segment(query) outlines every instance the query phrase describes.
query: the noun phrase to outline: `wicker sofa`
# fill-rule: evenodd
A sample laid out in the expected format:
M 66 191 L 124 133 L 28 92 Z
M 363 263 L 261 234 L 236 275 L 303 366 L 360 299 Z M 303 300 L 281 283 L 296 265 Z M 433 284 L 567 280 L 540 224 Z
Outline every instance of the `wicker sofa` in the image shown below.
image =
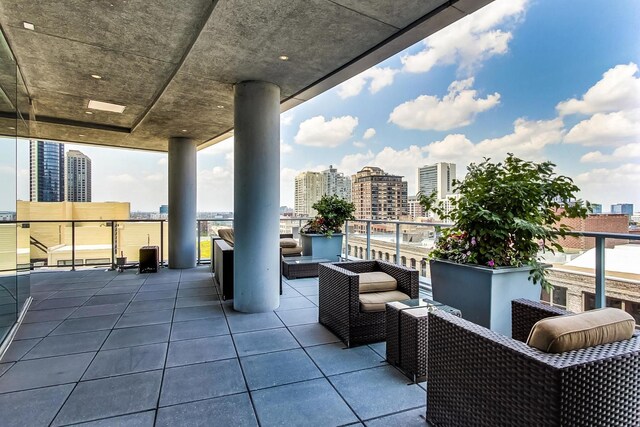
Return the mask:
M 359 273 L 381 271 L 395 278 L 397 282 L 397 290 L 412 298 L 417 298 L 419 294 L 418 270 L 416 270 L 378 260 L 370 261 L 342 262 L 335 263 L 319 264 L 319 322 L 331 330 L 348 346 L 384 340 L 386 332 L 385 319 L 385 311 L 365 312 L 360 310 L 360 302 Z
M 427 420 L 435 426 L 640 426 L 640 336 L 637 332 L 631 339 L 558 354 L 540 352 L 524 343 L 532 327 L 537 321 L 550 316 L 562 315 L 568 312 L 527 300 L 514 300 L 512 304 L 513 339 L 501 335 L 452 315 L 439 311 L 429 314 L 428 343 L 428 365 Z

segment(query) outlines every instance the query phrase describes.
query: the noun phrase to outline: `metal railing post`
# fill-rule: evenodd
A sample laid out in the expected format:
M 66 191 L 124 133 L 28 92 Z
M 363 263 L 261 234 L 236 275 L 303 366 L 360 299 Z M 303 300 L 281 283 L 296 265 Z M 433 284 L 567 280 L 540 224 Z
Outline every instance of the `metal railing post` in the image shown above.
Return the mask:
M 111 255 L 111 259 L 112 269 L 115 269 L 116 263 L 115 258 L 115 254 L 117 249 L 115 243 L 115 232 L 114 225 L 115 221 L 112 220 L 110 223 L 111 229 L 111 248 L 112 246 Z
M 595 262 L 595 308 L 602 308 L 606 307 L 606 296 L 605 273 L 605 238 L 599 236 L 595 238 L 596 259 Z
M 160 220 L 160 256 L 159 254 L 160 260 L 160 266 L 164 268 L 164 259 L 163 255 L 164 251 L 164 220 Z
M 396 225 L 395 230 L 396 246 L 395 251 L 396 249 L 396 264 L 400 265 L 401 264 L 400 259 L 400 224 L 399 221 Z
M 366 242 L 367 252 L 365 258 L 366 260 L 370 260 L 371 256 L 370 257 L 371 247 L 371 221 L 367 219 L 366 224 Z
M 71 221 L 72 230 L 72 251 L 71 249 L 72 255 L 72 271 L 75 271 L 75 221 Z
M 344 232 L 345 238 L 345 247 L 344 251 L 345 255 L 345 259 L 348 261 L 349 254 L 348 235 L 349 235 L 348 228 L 348 219 L 345 223 L 344 228 L 345 226 L 345 234 Z
M 197 265 L 201 265 L 201 249 L 200 245 L 201 245 L 200 239 L 201 231 L 201 221 L 197 219 Z

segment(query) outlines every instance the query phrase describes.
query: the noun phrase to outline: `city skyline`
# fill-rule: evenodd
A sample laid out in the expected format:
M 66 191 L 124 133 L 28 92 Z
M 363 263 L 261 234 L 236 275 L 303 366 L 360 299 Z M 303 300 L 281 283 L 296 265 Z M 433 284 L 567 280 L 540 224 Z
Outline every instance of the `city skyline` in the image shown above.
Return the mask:
M 613 204 L 630 203 L 640 207 L 640 190 L 628 183 L 640 182 L 640 47 L 635 34 L 640 5 L 631 1 L 616 2 L 603 9 L 596 0 L 562 2 L 513 0 L 499 0 L 376 66 L 282 115 L 281 126 L 281 205 L 294 206 L 294 179 L 301 171 L 324 171 L 331 164 L 349 176 L 366 166 L 375 166 L 408 179 L 410 196 L 417 192 L 415 174 L 418 167 L 439 162 L 457 163 L 457 177 L 461 179 L 469 162 L 480 162 L 484 156 L 501 161 L 508 151 L 533 161 L 550 160 L 558 165 L 557 171 L 573 178 L 582 190 L 580 196 L 607 209 Z M 93 159 L 94 177 L 93 200 L 128 200 L 134 210 L 153 211 L 167 202 L 166 154 L 112 149 L 83 145 L 66 145 L 70 149 L 80 149 Z M 233 209 L 233 142 L 228 140 L 198 152 L 198 211 L 228 211 Z M 28 167 L 22 148 L 18 154 L 18 196 L 25 200 L 24 170 Z

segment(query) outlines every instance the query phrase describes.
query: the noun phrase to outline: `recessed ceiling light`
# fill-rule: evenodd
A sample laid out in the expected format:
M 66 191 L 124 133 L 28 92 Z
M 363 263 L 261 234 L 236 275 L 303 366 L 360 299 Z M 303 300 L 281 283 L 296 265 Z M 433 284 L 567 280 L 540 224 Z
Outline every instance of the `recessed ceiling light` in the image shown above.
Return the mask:
M 95 79 L 102 79 L 102 76 L 96 74 L 92 74 L 91 77 Z
M 8 128 L 11 130 L 15 130 L 15 127 L 9 126 Z
M 217 108 L 219 109 L 223 109 L 226 108 L 222 105 L 217 105 Z
M 84 137 L 86 135 L 82 134 L 77 135 L 80 137 Z
M 279 59 L 283 61 L 287 61 L 289 58 L 289 57 L 285 55 L 281 55 L 280 57 L 279 55 Z
M 187 129 L 182 129 L 182 132 L 187 132 Z
M 24 21 L 23 23 L 23 27 L 26 29 L 30 30 L 34 30 L 34 24 Z
M 85 111 L 86 114 L 91 115 L 94 113 L 90 111 Z
M 111 112 L 122 113 L 126 107 L 125 106 L 111 103 L 98 101 L 90 100 L 88 104 L 88 108 L 98 110 Z

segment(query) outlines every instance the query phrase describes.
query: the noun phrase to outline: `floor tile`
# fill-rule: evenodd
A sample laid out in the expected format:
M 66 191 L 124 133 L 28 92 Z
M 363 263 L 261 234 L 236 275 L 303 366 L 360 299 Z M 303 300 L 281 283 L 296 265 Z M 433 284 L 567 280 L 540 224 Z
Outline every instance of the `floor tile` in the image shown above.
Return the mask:
M 252 392 L 253 401 L 258 418 L 262 426 L 298 426 L 317 425 L 334 426 L 357 422 L 357 418 L 344 401 L 327 381 L 324 378 L 260 390 Z
M 192 427 L 209 427 L 213 425 L 212 420 L 215 420 L 215 425 L 223 426 L 246 427 L 252 427 L 258 425 L 248 393 L 243 393 L 230 396 L 225 396 L 217 398 L 162 408 L 159 409 L 157 418 L 156 427 L 172 427 L 182 425 Z
M 184 289 L 199 288 L 206 288 L 211 287 L 215 289 L 214 283 L 213 280 L 201 280 L 197 281 L 194 281 L 182 282 L 178 285 L 180 290 Z
M 236 352 L 231 337 L 227 335 L 170 342 L 166 366 L 171 367 L 196 363 L 232 358 L 236 357 Z
M 174 321 L 177 322 L 191 320 L 195 320 L 199 319 L 221 317 L 225 315 L 222 309 L 219 304 L 211 306 L 192 307 L 180 308 L 175 308 L 175 314 Z
M 171 324 L 162 324 L 136 327 L 117 329 L 112 331 L 102 347 L 103 350 L 149 344 L 168 342 L 171 326 Z
M 23 324 L 30 323 L 43 322 L 57 320 L 63 320 L 70 316 L 76 309 L 74 306 L 70 308 L 65 308 L 44 310 L 34 311 L 29 310 L 25 316 Z
M 115 326 L 117 328 L 123 328 L 137 326 L 142 326 L 156 324 L 168 323 L 172 321 L 173 311 L 171 310 L 161 310 L 157 311 L 134 313 L 127 313 L 122 316 Z
M 159 300 L 136 301 L 131 302 L 125 312 L 125 314 L 129 313 L 149 311 L 157 311 L 159 310 L 174 309 L 175 299 L 161 299 Z
M 220 304 L 220 300 L 217 296 L 210 295 L 206 296 L 184 297 L 178 297 L 176 301 L 176 308 L 178 308 L 204 306 L 216 305 Z
M 309 296 L 318 295 L 319 293 L 319 289 L 317 285 L 312 285 L 314 286 L 300 286 L 295 288 L 297 292 L 305 296 Z
M 98 350 L 108 335 L 110 331 L 97 331 L 95 332 L 90 332 L 67 335 L 54 336 L 50 336 L 43 339 L 22 358 L 24 359 L 30 359 L 94 351 Z
M 91 297 L 87 296 L 82 296 L 80 297 L 67 298 L 55 299 L 48 299 L 38 304 L 34 309 L 34 311 L 46 310 L 62 308 L 77 307 L 82 305 Z
M 110 304 L 98 305 L 84 306 L 80 307 L 69 316 L 69 318 L 75 318 L 92 317 L 106 315 L 118 314 L 122 314 L 127 307 L 128 303 L 121 303 L 117 304 Z
M 305 296 L 308 300 L 312 302 L 315 306 L 318 306 L 319 304 L 319 295 L 309 295 Z
M 248 314 L 237 312 L 230 312 L 227 319 L 231 332 L 235 333 L 253 331 L 265 329 L 282 328 L 284 325 L 275 313 L 271 312 L 262 313 Z
M 178 284 L 176 283 L 165 283 L 163 284 L 146 284 L 142 286 L 139 290 L 140 293 L 157 292 L 172 293 L 177 294 Z
M 389 426 L 424 427 L 426 422 L 425 417 L 426 407 L 423 407 L 411 410 L 364 422 L 367 427 L 385 427 Z M 425 425 L 428 427 L 429 423 Z
M 370 344 L 368 346 L 377 353 L 383 358 L 386 359 L 386 341 Z
M 97 290 L 102 288 L 109 283 L 106 281 L 86 281 L 85 279 L 81 279 L 82 281 L 74 283 L 70 283 L 65 286 L 64 289 L 65 290 L 92 289 L 96 289 Z
M 155 408 L 160 389 L 162 371 L 153 371 L 110 378 L 80 382 L 70 396 L 55 419 L 53 425 L 57 426 L 88 421 L 142 411 Z
M 11 362 L 7 363 L 1 363 L 0 366 L 0 376 L 1 376 L 10 368 L 15 364 L 14 362 Z
M 87 306 L 98 305 L 110 304 L 129 303 L 135 294 L 128 293 L 126 294 L 104 295 L 94 296 L 87 300 L 87 302 L 83 305 Z
M 286 298 L 280 300 L 280 306 L 274 311 L 280 311 L 305 308 L 310 308 L 314 307 L 314 304 L 306 298 L 302 296 L 298 297 Z
M 318 313 L 318 307 L 313 307 L 315 308 L 310 308 L 280 311 L 277 313 L 280 318 L 284 324 L 288 326 L 292 326 L 304 324 L 317 323 L 319 314 Z
M 69 298 L 87 296 L 92 296 L 100 290 L 97 289 L 77 289 L 73 290 L 62 290 L 54 294 L 49 297 L 50 299 Z
M 5 353 L 2 359 L 3 363 L 17 361 L 21 359 L 34 347 L 41 341 L 41 338 L 33 338 L 35 339 L 18 340 L 14 340 L 9 347 Z
M 163 369 L 164 365 L 167 348 L 167 343 L 154 344 L 99 351 L 84 375 L 83 380 L 94 379 L 159 369 Z
M 229 334 L 229 329 L 226 321 L 222 316 L 217 318 L 203 319 L 181 322 L 174 322 L 172 326 L 171 335 L 171 341 L 199 338 Z
M 259 331 L 236 334 L 233 337 L 236 344 L 238 353 L 240 357 L 263 353 L 298 348 L 299 346 L 297 342 L 285 327 L 277 329 L 271 329 Z
M 188 288 L 180 288 L 177 293 L 178 298 L 186 297 L 203 296 L 217 296 L 217 292 L 213 285 L 208 287 Z
M 250 390 L 265 388 L 322 377 L 322 373 L 317 368 L 313 362 L 302 349 L 296 349 L 256 355 L 241 358 L 241 362 L 246 379 Z
M 69 334 L 84 332 L 112 329 L 121 315 L 112 315 L 92 317 L 69 319 L 63 321 L 56 329 L 51 332 L 50 336 Z
M 3 427 L 46 426 L 51 422 L 62 405 L 73 389 L 73 384 L 64 385 L 10 393 L 0 395 L 0 406 L 2 414 L 2 423 Z
M 98 291 L 95 295 L 98 296 L 110 295 L 123 294 L 134 294 L 138 291 L 139 287 L 138 285 L 134 286 L 108 286 Z
M 153 427 L 155 418 L 156 410 L 150 410 L 152 411 L 141 412 L 134 414 L 126 415 L 99 420 L 87 422 L 86 423 L 74 424 L 74 427 Z
M 39 338 L 44 337 L 56 328 L 62 321 L 58 320 L 55 321 L 24 324 L 22 324 L 17 331 L 15 339 L 20 340 L 34 338 Z
M 225 360 L 171 368 L 165 371 L 160 400 L 160 406 L 164 406 L 222 396 L 246 391 L 246 386 L 238 360 L 234 358 Z
M 81 354 L 53 357 L 34 360 L 22 361 L 17 363 L 1 377 L 0 386 L 0 393 L 9 392 L 28 389 L 69 383 L 78 381 L 93 358 L 96 353 L 85 353 Z
M 407 378 L 394 368 L 389 366 L 348 373 L 328 378 L 361 419 L 368 419 L 423 406 L 426 401 L 426 392 L 415 384 L 408 385 Z
M 327 376 L 369 368 L 379 367 L 385 360 L 367 346 L 362 346 L 347 348 L 340 342 L 312 347 L 306 349 L 311 358 L 312 358 L 323 372 Z
M 318 323 L 311 324 L 308 324 L 289 327 L 290 331 L 303 347 L 311 346 L 330 343 L 339 342 L 339 338 L 336 336 L 324 326 Z

